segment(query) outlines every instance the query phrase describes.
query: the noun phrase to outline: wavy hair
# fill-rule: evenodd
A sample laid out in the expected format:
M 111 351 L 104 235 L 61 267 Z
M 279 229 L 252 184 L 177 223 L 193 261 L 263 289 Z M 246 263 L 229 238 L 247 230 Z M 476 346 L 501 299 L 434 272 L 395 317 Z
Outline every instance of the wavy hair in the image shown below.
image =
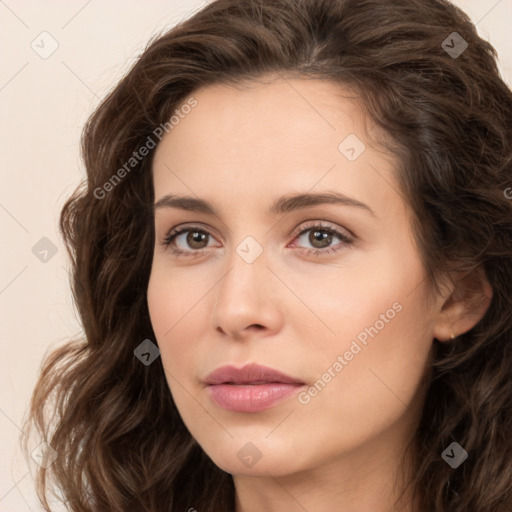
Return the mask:
M 421 512 L 511 512 L 512 503 L 512 93 L 501 77 L 496 62 L 496 50 L 480 37 L 467 15 L 446 0 L 216 0 L 150 41 L 133 66 L 88 119 L 82 135 L 81 149 L 87 175 L 63 206 L 59 226 L 71 259 L 71 286 L 84 333 L 46 354 L 27 415 L 26 429 L 37 428 L 38 435 L 55 449 L 59 456 L 47 469 L 37 469 L 36 488 L 45 510 L 52 510 L 48 500 L 53 493 L 72 512 L 112 511 L 183 511 L 193 507 L 205 512 L 233 512 L 235 491 L 232 476 L 216 466 L 191 436 L 180 417 L 169 390 L 160 358 L 147 367 L 134 356 L 134 349 L 145 339 L 155 339 L 149 316 L 146 295 L 154 250 L 152 150 L 110 188 L 105 185 L 169 118 L 197 89 L 213 84 L 237 85 L 272 74 L 328 80 L 356 91 L 369 117 L 389 135 L 390 147 L 399 157 L 398 179 L 404 197 L 414 213 L 413 224 L 421 258 L 434 288 L 451 261 L 466 273 L 484 270 L 494 293 L 486 314 L 471 330 L 444 344 L 434 339 L 433 359 L 423 411 L 413 444 L 416 465 L 410 485 L 420 500 Z M 453 470 L 440 455 L 455 440 L 470 454 L 461 466 Z M 453 49 L 461 48 L 459 36 L 468 44 L 464 52 L 456 56 Z

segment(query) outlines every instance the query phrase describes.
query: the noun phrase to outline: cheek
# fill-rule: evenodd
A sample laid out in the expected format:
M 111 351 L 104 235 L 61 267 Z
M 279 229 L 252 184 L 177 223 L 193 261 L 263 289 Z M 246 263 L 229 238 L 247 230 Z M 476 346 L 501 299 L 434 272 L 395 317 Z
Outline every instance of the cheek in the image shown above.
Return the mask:
M 381 410 L 389 411 L 389 420 L 407 406 L 413 398 L 428 365 L 429 354 L 432 348 L 431 319 L 425 300 L 427 289 L 423 268 L 412 247 L 404 244 L 376 254 L 368 254 L 348 271 L 339 272 L 343 279 L 336 282 L 324 281 L 323 293 L 309 293 L 308 297 L 319 316 L 329 322 L 329 327 L 335 334 L 316 338 L 317 357 L 311 360 L 310 382 L 317 383 L 306 409 L 310 407 L 311 417 L 331 415 L 333 421 L 359 425 L 363 416 L 369 424 L 381 421 L 378 417 Z M 330 411 L 322 413 L 321 403 Z
M 177 268 L 172 266 L 164 255 L 157 255 L 154 260 L 147 291 L 148 307 L 153 327 L 157 336 L 169 336 L 177 330 L 182 329 L 182 325 L 190 326 L 190 318 L 205 299 L 204 295 L 214 282 L 212 276 L 209 277 L 207 271 L 200 272 L 194 265 L 187 268 Z
M 395 425 L 399 425 L 411 418 L 408 413 L 415 411 L 421 407 L 422 401 L 420 386 L 428 365 L 429 354 L 432 344 L 426 323 L 422 318 L 424 311 L 418 300 L 398 296 L 402 308 L 386 323 L 377 323 L 375 314 L 354 319 L 346 333 L 336 345 L 331 345 L 331 351 L 310 360 L 312 380 L 308 381 L 310 386 L 294 413 L 295 425 L 307 425 L 307 430 L 315 433 L 310 452 L 319 457 L 325 454 L 324 441 L 329 439 L 329 450 L 341 453 L 366 442 Z M 385 308 L 376 308 L 375 312 L 385 312 Z M 290 429 L 289 434 L 296 427 L 287 425 Z M 340 330 L 344 328 L 341 321 L 338 325 Z
M 199 301 L 202 295 L 194 283 L 185 278 L 181 279 L 179 273 L 172 273 L 160 266 L 156 266 L 152 271 L 149 282 L 147 292 L 148 308 L 151 322 L 161 354 L 163 364 L 165 369 L 173 373 L 183 366 L 183 361 L 188 361 L 189 366 L 192 362 L 188 358 L 188 352 L 195 350 L 190 340 L 199 339 L 195 330 L 199 325 L 195 316 Z
M 195 281 L 193 276 L 186 277 L 182 273 L 156 267 L 152 271 L 147 292 L 149 313 L 170 393 L 182 420 L 192 436 L 202 439 L 203 433 L 213 426 L 207 424 L 208 418 L 195 396 L 197 389 L 192 381 L 196 377 L 201 377 L 196 373 L 201 366 L 201 357 L 205 351 L 201 346 L 201 340 L 205 337 L 201 330 L 204 329 L 205 310 L 205 292 L 200 283 Z
M 424 275 L 421 264 L 414 253 L 404 255 L 404 250 L 387 249 L 377 251 L 355 252 L 338 265 L 311 267 L 307 273 L 282 268 L 280 274 L 299 299 L 292 298 L 288 303 L 286 323 L 294 329 L 298 326 L 309 330 L 309 336 L 300 336 L 307 347 L 318 351 L 332 354 L 333 350 L 340 353 L 350 348 L 350 342 L 359 335 L 361 340 L 371 340 L 376 330 L 380 333 L 376 336 L 384 345 L 385 333 L 396 332 L 390 342 L 401 340 L 406 334 L 402 329 L 422 330 L 416 322 L 423 320 L 427 313 L 419 295 L 425 290 L 413 292 L 414 288 L 422 282 Z

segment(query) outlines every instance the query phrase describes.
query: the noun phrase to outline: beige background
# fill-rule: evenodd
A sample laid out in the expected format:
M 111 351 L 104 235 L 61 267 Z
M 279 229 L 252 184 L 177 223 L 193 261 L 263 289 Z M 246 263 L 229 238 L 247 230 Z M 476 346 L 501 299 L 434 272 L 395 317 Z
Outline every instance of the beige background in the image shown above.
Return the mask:
M 23 418 L 42 358 L 49 350 L 81 330 L 71 300 L 67 273 L 68 263 L 57 225 L 61 207 L 84 174 L 78 151 L 80 132 L 86 119 L 109 89 L 120 79 L 153 34 L 174 24 L 206 3 L 202 0 L 148 0 L 137 2 L 86 0 L 60 1 L 0 0 L 0 124 L 2 188 L 0 194 L 0 218 L 3 245 L 0 275 L 0 303 L 2 323 L 2 356 L 0 360 L 0 512 L 42 511 L 32 488 L 31 475 L 17 445 Z M 512 49 L 509 25 L 512 18 L 512 0 L 456 0 L 456 4 L 463 8 L 477 24 L 480 34 L 491 42 L 499 52 L 500 66 L 505 79 L 512 87 Z M 31 250 L 45 236 L 56 248 L 56 254 L 43 263 Z M 44 60 L 30 45 L 42 53 L 58 43 L 57 51 Z M 44 30 L 51 35 L 39 36 Z M 39 440 L 31 440 L 34 448 Z

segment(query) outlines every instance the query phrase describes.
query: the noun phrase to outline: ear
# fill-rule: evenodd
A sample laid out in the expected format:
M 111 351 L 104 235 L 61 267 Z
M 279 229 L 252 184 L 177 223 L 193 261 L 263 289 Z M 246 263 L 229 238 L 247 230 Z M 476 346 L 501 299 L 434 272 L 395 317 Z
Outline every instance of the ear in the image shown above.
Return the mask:
M 493 294 L 492 288 L 482 267 L 478 267 L 469 273 L 465 273 L 457 278 L 455 283 L 448 287 L 448 297 L 440 297 L 440 309 L 433 327 L 433 337 L 442 342 L 448 341 L 472 329 L 482 318 L 490 305 Z

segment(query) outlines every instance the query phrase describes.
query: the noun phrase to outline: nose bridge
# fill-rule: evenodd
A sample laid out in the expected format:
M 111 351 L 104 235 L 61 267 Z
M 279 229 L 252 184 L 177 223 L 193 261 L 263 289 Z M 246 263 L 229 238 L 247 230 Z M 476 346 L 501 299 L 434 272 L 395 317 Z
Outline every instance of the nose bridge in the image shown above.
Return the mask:
M 247 236 L 238 245 L 234 246 L 227 260 L 228 269 L 221 281 L 217 290 L 213 312 L 213 321 L 216 328 L 221 327 L 224 332 L 228 332 L 235 336 L 246 328 L 254 324 L 270 327 L 273 323 L 276 312 L 272 312 L 273 302 L 269 287 L 269 280 L 271 273 L 268 268 L 267 254 L 262 245 L 253 237 Z
M 267 255 L 262 246 L 253 236 L 246 236 L 238 245 L 234 246 L 231 253 L 228 258 L 229 271 L 221 284 L 221 288 L 231 294 L 236 294 L 236 297 L 252 295 L 264 294 L 264 286 L 262 286 L 268 278 L 269 271 L 267 267 Z

